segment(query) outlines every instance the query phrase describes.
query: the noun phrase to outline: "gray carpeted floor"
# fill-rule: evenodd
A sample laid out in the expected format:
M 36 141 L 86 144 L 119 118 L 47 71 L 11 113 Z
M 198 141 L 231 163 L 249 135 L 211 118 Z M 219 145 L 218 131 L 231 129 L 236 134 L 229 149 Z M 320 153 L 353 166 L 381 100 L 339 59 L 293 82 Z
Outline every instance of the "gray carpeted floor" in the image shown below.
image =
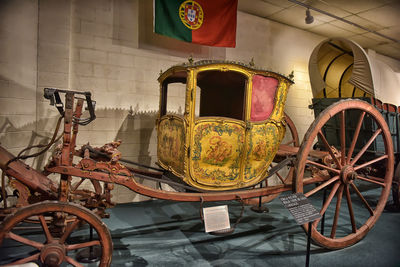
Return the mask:
M 271 212 L 264 214 L 257 214 L 246 207 L 244 216 L 233 234 L 222 237 L 204 233 L 204 226 L 199 218 L 199 203 L 180 203 L 161 201 L 120 205 L 112 210 L 112 218 L 106 221 L 112 233 L 114 245 L 113 266 L 241 266 L 305 266 L 306 247 L 307 239 L 305 233 L 281 203 L 279 198 L 268 204 Z M 310 266 L 400 266 L 400 213 L 390 213 L 384 212 L 374 227 L 363 240 L 351 247 L 340 250 L 332 251 L 324 249 L 315 245 L 311 246 Z M 233 222 L 240 213 L 240 204 L 229 202 L 230 214 Z
M 304 266 L 306 253 L 306 235 L 290 214 L 283 206 L 278 198 L 268 204 L 270 212 L 262 214 L 255 213 L 246 207 L 243 217 L 233 234 L 226 236 L 216 236 L 205 233 L 203 224 L 199 216 L 199 203 L 183 203 L 157 200 L 138 203 L 121 204 L 110 210 L 111 219 L 103 219 L 111 231 L 114 247 L 112 266 L 263 266 Z M 400 213 L 384 212 L 374 227 L 363 240 L 352 246 L 341 250 L 331 251 L 312 244 L 310 266 L 400 266 Z M 9 262 L 18 251 L 18 247 L 4 245 L 0 249 L 0 265 Z M 222 203 L 207 203 L 206 206 L 224 204 L 228 204 L 231 220 L 233 223 L 240 213 L 241 206 L 236 202 L 224 202 Z M 363 206 L 355 200 L 353 205 L 356 216 L 362 216 Z M 344 221 L 339 224 L 338 235 L 341 227 L 349 226 L 349 222 Z M 327 218 L 327 229 L 329 229 L 329 215 Z M 86 266 L 96 266 L 96 264 L 90 264 Z M 364 195 L 370 194 L 365 190 Z

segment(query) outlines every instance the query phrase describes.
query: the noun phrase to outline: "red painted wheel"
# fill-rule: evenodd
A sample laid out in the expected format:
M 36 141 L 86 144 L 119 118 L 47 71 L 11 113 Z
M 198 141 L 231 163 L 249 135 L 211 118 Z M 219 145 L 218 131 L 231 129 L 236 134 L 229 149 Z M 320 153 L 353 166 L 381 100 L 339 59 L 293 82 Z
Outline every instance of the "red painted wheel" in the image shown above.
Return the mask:
M 106 225 L 102 222 L 100 218 L 91 211 L 76 204 L 53 201 L 45 201 L 18 209 L 14 214 L 7 216 L 0 226 L 0 244 L 5 244 L 13 246 L 16 257 L 11 264 L 19 264 L 36 261 L 47 266 L 58 266 L 63 262 L 68 263 L 74 266 L 83 266 L 70 256 L 74 251 L 83 248 L 94 247 L 101 247 L 101 255 L 99 266 L 110 266 L 113 246 L 110 233 Z M 82 229 L 77 229 L 84 223 L 89 224 L 93 229 L 95 233 L 92 240 L 81 239 Z M 27 235 L 26 231 L 34 228 L 42 231 L 31 235 Z M 40 226 L 26 223 L 32 219 L 40 221 Z
M 363 101 L 350 99 L 340 101 L 330 106 L 319 115 L 310 127 L 305 136 L 297 157 L 296 172 L 295 191 L 304 193 L 324 216 L 324 220 L 315 220 L 312 225 L 312 238 L 315 243 L 330 249 L 337 249 L 349 246 L 356 243 L 364 237 L 376 222 L 383 210 L 389 195 L 393 175 L 394 161 L 393 146 L 390 132 L 384 119 L 374 107 Z M 353 208 L 354 204 L 361 207 L 354 212 Z M 309 225 L 302 225 L 307 233 Z M 325 197 L 322 196 L 325 190 Z
M 400 208 L 400 193 L 399 195 L 400 189 L 400 163 L 398 163 L 394 173 L 394 175 L 392 187 L 393 208 L 398 211 Z
M 95 180 L 78 177 L 75 178 L 79 179 L 71 185 L 70 190 L 70 194 L 74 195 L 74 198 L 70 201 L 77 200 L 85 202 L 94 194 L 97 195 L 101 195 L 102 193 L 102 187 L 99 181 Z M 89 179 L 90 183 L 91 184 L 83 183 Z

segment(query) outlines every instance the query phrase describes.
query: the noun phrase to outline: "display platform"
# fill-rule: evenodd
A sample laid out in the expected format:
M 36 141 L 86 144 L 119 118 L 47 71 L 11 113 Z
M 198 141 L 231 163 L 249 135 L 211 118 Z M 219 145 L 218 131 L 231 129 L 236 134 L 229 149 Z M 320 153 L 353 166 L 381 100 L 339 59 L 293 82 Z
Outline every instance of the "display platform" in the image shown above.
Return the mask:
M 187 203 L 156 200 L 137 203 L 121 204 L 109 210 L 111 217 L 103 220 L 110 230 L 114 246 L 112 262 L 111 266 L 260 266 L 305 266 L 307 238 L 301 227 L 297 225 L 294 219 L 284 207 L 281 201 L 277 198 L 267 205 L 271 212 L 261 214 L 251 211 L 250 207 L 246 207 L 243 216 L 234 233 L 226 236 L 217 236 L 205 233 L 203 224 L 199 214 L 199 203 Z M 385 211 L 373 228 L 363 240 L 353 246 L 340 250 L 330 251 L 312 244 L 310 266 L 386 266 L 400 266 L 400 213 L 393 213 Z M 18 247 L 8 247 L 5 243 L 0 254 L 0 265 L 16 259 L 19 252 Z M 218 203 L 205 203 L 205 207 L 228 203 L 231 221 L 235 221 L 241 210 L 241 205 L 236 202 L 222 202 Z M 363 209 L 362 204 L 354 201 L 353 207 L 356 214 Z M 28 230 L 26 234 L 35 234 L 35 230 Z M 97 266 L 94 262 L 83 266 Z M 348 212 L 344 208 L 342 212 Z M 372 189 L 370 194 L 375 193 Z

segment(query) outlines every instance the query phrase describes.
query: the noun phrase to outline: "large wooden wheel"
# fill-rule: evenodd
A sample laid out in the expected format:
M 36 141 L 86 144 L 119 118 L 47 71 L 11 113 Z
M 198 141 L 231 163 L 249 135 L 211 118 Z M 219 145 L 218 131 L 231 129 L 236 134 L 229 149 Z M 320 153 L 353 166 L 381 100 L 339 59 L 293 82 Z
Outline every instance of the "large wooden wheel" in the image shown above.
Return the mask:
M 400 163 L 399 161 L 395 170 L 394 175 L 392 187 L 392 195 L 393 201 L 392 210 L 399 211 L 400 209 L 400 193 L 399 195 L 400 189 Z
M 325 218 L 313 222 L 311 229 L 312 240 L 321 246 L 331 249 L 337 249 L 352 245 L 363 238 L 376 222 L 383 210 L 389 194 L 393 175 L 394 161 L 393 146 L 390 132 L 385 121 L 379 112 L 372 106 L 364 101 L 356 100 L 342 100 L 330 106 L 319 115 L 310 127 L 305 136 L 297 156 L 296 171 L 296 179 L 294 186 L 295 192 L 303 192 L 312 202 Z M 354 205 L 361 206 L 356 210 L 352 209 Z M 308 224 L 302 227 L 309 232 Z M 340 125 L 337 129 L 331 125 Z
M 100 218 L 91 211 L 76 204 L 53 201 L 45 201 L 21 208 L 14 213 L 6 217 L 0 226 L 0 244 L 6 244 L 15 247 L 14 254 L 16 255 L 11 264 L 20 264 L 35 261 L 46 266 L 59 266 L 64 262 L 76 266 L 84 266 L 71 257 L 74 251 L 84 248 L 96 247 L 100 247 L 101 255 L 99 266 L 109 266 L 111 262 L 112 252 L 113 247 L 110 233 L 106 225 L 102 222 Z M 82 237 L 83 229 L 77 229 L 85 223 L 89 224 L 93 229 L 95 233 L 92 240 L 88 239 L 86 234 Z M 35 232 L 30 235 L 26 234 L 27 229 L 40 229 L 39 234 Z M 29 224 L 32 219 L 40 221 L 40 226 Z

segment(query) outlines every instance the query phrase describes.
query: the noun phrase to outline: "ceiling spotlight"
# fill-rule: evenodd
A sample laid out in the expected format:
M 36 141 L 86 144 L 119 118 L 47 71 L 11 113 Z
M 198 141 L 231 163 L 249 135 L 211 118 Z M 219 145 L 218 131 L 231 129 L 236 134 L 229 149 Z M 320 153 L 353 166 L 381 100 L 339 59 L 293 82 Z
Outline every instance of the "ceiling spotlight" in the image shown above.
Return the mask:
M 315 17 L 311 16 L 310 11 L 308 8 L 306 11 L 306 15 L 305 22 L 306 24 L 310 24 L 313 23 L 314 19 L 314 18 Z

